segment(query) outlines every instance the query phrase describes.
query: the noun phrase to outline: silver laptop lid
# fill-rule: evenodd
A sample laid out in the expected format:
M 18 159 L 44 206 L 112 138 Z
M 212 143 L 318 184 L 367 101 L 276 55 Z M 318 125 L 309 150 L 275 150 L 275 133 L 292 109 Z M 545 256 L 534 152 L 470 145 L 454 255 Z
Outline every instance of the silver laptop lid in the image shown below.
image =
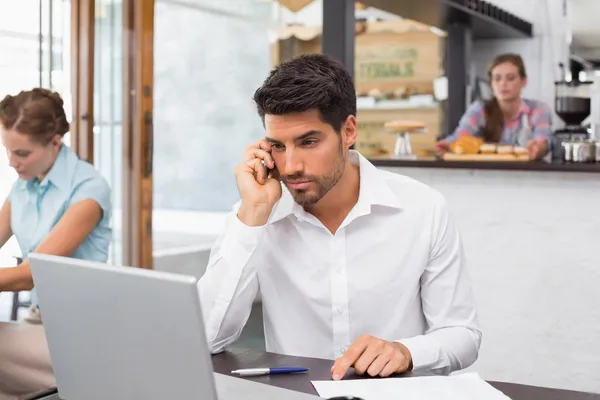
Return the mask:
M 103 400 L 109 398 L 114 400 L 196 398 L 216 400 L 212 365 L 205 337 L 205 332 L 195 278 L 187 276 L 127 267 L 119 267 L 62 257 L 34 254 L 29 258 L 58 387 L 62 399 L 69 400 Z

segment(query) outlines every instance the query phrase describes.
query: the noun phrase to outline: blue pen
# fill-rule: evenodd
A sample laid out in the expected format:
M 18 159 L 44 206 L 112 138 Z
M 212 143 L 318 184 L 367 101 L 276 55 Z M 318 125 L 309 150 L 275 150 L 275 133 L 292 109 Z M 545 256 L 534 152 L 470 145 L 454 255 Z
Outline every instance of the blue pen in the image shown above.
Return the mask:
M 308 371 L 308 368 L 296 367 L 282 367 L 280 368 L 262 368 L 240 369 L 231 371 L 232 374 L 240 376 L 257 376 L 266 375 L 287 374 L 304 372 Z

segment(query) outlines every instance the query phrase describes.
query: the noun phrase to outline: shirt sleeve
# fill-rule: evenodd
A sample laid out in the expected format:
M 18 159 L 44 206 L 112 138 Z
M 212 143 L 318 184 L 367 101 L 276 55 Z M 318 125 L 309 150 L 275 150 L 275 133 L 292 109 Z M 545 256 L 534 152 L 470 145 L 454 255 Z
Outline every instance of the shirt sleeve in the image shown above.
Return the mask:
M 102 211 L 102 219 L 106 221 L 110 220 L 112 216 L 112 211 L 111 190 L 105 179 L 98 175 L 84 180 L 76 186 L 70 199 L 69 206 L 82 201 L 90 199 L 96 202 L 100 207 Z
M 550 143 L 550 139 L 552 134 L 552 113 L 550 109 L 547 105 L 543 103 L 539 103 L 538 107 L 535 108 L 532 112 L 531 122 L 532 126 L 533 139 Z
M 484 114 L 483 103 L 478 101 L 479 102 L 472 103 L 462 117 L 457 127 L 451 135 L 447 136 L 444 140 L 450 143 L 455 141 L 462 136 L 468 135 L 473 136 L 480 136 L 480 132 L 485 122 Z
M 445 374 L 468 367 L 477 359 L 481 340 L 481 335 L 476 310 L 474 296 L 466 268 L 464 255 L 458 230 L 452 220 L 443 197 L 435 209 L 434 228 L 434 241 L 431 248 L 429 260 L 421 279 L 421 296 L 423 312 L 427 323 L 426 334 L 405 339 L 397 340 L 409 349 L 413 360 L 413 371 L 425 370 L 439 374 Z
M 219 237 L 212 249 L 206 272 L 198 282 L 198 286 L 208 346 L 212 354 L 219 352 L 238 338 L 249 317 L 253 302 L 257 295 L 259 287 L 257 275 L 258 266 L 260 262 L 258 247 L 261 239 L 265 234 L 266 226 L 250 227 L 240 221 L 235 208 L 228 218 L 225 233 Z

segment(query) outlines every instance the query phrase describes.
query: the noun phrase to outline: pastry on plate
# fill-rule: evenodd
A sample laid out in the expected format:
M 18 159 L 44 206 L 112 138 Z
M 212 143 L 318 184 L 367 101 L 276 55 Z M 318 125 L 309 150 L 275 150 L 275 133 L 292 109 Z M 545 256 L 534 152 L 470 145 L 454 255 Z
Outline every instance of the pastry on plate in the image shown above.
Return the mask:
M 497 145 L 493 143 L 485 143 L 481 145 L 479 151 L 483 154 L 495 154 L 497 150 Z
M 466 135 L 460 137 L 449 145 L 450 151 L 455 154 L 479 154 L 480 148 L 484 143 L 482 139 L 470 135 Z
M 500 154 L 513 154 L 514 152 L 514 147 L 511 145 L 499 145 L 497 148 L 497 153 Z
M 517 155 L 527 155 L 528 153 L 528 152 L 527 148 L 523 147 L 515 146 L 513 152 Z

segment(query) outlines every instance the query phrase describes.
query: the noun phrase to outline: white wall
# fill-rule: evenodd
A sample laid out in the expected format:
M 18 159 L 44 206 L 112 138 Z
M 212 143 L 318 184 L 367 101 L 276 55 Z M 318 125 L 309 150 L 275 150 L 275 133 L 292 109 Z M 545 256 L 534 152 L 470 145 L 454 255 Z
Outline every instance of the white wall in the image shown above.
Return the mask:
M 415 178 L 441 191 L 448 200 L 463 237 L 483 331 L 483 340 L 479 359 L 471 369 L 480 373 L 484 379 L 594 392 L 600 393 L 600 254 L 600 180 L 597 174 L 546 172 L 459 170 L 405 168 L 392 170 Z
M 534 32 L 534 37 L 530 39 L 511 39 L 475 41 L 473 45 L 473 60 L 476 74 L 481 77 L 487 77 L 487 65 L 498 54 L 508 52 L 515 52 L 521 54 L 525 61 L 529 80 L 524 96 L 546 102 L 554 110 L 554 81 L 559 79 L 558 69 L 558 63 L 563 62 L 567 67 L 569 54 L 568 43 L 569 30 L 568 23 L 568 16 L 564 14 L 563 0 L 488 0 L 492 3 L 532 23 Z M 559 124 L 560 120 L 555 115 L 555 124 Z

